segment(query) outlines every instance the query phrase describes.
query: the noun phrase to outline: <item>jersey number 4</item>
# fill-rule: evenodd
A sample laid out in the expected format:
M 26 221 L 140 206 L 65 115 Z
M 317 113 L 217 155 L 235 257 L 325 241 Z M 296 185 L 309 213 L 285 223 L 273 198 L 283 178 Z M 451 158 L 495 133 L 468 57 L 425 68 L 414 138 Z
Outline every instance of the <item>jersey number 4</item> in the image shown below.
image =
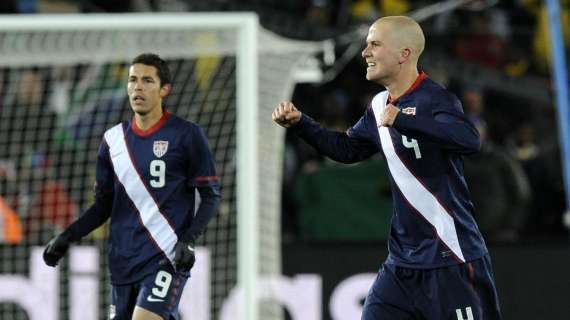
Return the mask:
M 154 178 L 150 180 L 150 185 L 154 188 L 160 188 L 164 187 L 165 183 L 166 171 L 166 163 L 162 160 L 154 160 L 150 162 L 150 175 Z
M 419 145 L 416 139 L 409 139 L 406 136 L 402 135 L 402 142 L 404 147 L 409 148 L 413 148 L 415 154 L 415 158 L 417 159 L 421 159 L 422 155 L 420 150 Z

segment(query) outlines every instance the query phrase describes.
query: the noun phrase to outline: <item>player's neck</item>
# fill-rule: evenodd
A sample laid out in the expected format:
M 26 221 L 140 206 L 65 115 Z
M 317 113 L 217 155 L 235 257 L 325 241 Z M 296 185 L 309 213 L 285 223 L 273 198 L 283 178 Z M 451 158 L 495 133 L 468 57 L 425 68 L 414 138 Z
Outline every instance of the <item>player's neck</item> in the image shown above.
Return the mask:
M 390 84 L 386 86 L 387 89 L 390 95 L 391 100 L 395 100 L 401 96 L 414 84 L 418 77 L 419 73 L 415 67 L 413 69 L 402 71 L 394 81 Z
M 138 129 L 143 130 L 143 131 L 153 127 L 155 124 L 159 122 L 163 115 L 163 110 L 161 106 L 159 106 L 154 108 L 148 113 L 143 115 L 136 113 L 135 114 L 134 119 L 135 117 L 135 122 Z

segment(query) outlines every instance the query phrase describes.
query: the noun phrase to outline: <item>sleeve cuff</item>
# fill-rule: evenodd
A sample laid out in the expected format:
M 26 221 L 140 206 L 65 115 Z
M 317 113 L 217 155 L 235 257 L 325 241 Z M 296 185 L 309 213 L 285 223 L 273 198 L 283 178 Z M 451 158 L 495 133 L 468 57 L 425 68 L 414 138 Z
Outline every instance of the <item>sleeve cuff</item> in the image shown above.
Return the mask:
M 408 126 L 409 121 L 412 116 L 399 112 L 393 122 L 392 127 L 396 129 L 406 129 Z
M 315 122 L 312 118 L 307 115 L 303 113 L 302 112 L 301 120 L 293 126 L 288 129 L 291 130 L 296 134 L 298 135 L 302 135 L 302 134 L 306 129 L 311 127 L 311 124 L 315 123 Z

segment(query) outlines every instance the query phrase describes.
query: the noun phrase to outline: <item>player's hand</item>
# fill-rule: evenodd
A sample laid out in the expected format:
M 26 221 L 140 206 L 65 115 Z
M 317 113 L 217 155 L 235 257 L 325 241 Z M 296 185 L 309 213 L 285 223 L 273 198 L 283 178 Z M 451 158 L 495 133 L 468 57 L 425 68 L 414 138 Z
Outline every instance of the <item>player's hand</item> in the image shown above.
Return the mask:
M 70 241 L 69 241 L 68 237 L 64 232 L 52 239 L 47 245 L 43 253 L 43 259 L 47 266 L 56 267 L 59 261 L 66 253 L 69 248 Z
M 287 101 L 283 101 L 273 110 L 272 117 L 273 121 L 282 126 L 288 128 L 294 125 L 300 121 L 302 114 L 294 105 L 293 103 Z
M 178 241 L 175 246 L 175 250 L 174 265 L 176 271 L 189 271 L 193 266 L 195 262 L 195 258 L 194 243 L 190 242 Z
M 380 122 L 379 126 L 384 126 L 388 127 L 392 126 L 397 116 L 400 111 L 398 108 L 391 104 L 387 104 L 382 113 L 380 118 L 381 124 Z

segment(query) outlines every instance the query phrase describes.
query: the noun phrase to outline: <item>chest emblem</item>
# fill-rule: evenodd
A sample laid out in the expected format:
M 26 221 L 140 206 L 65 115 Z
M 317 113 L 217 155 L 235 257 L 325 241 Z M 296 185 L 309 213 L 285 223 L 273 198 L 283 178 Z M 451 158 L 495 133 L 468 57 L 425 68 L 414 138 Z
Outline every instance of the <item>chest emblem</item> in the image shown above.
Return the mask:
M 158 140 L 160 141 L 154 141 L 153 148 L 153 152 L 155 156 L 159 158 L 161 157 L 167 152 L 168 148 L 168 141 L 162 141 Z
M 405 114 L 412 115 L 416 115 L 416 107 L 406 107 L 402 109 L 401 112 Z

